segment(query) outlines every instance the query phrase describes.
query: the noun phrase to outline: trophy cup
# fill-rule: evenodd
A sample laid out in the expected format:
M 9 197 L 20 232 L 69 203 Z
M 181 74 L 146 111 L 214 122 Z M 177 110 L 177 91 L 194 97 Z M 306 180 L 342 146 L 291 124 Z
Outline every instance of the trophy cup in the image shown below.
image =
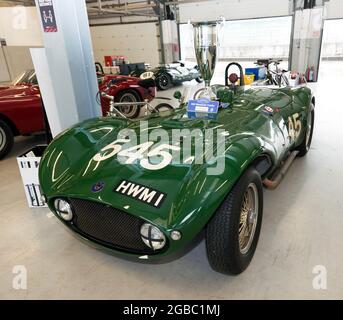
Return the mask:
M 217 98 L 210 85 L 214 72 L 217 60 L 217 55 L 218 31 L 219 23 L 197 23 L 193 24 L 194 34 L 194 41 L 195 51 L 198 67 L 203 78 L 205 83 L 205 88 L 201 90 L 198 94 L 198 98 L 206 98 L 210 100 L 216 100 Z

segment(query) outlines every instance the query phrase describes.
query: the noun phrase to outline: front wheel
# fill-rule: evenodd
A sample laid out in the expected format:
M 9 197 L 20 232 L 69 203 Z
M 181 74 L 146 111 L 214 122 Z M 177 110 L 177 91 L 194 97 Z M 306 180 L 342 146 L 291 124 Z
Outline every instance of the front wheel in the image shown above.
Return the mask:
M 263 191 L 261 178 L 258 172 L 253 168 L 249 168 L 241 177 L 225 199 L 209 223 L 206 232 L 206 240 L 207 254 L 210 265 L 215 271 L 226 274 L 239 274 L 247 268 L 253 257 L 259 237 L 261 226 L 263 210 Z
M 131 90 L 125 90 L 127 91 L 120 92 L 116 98 L 117 103 L 118 102 L 125 102 L 123 103 L 131 102 L 135 103 L 136 102 L 140 102 L 141 100 L 139 96 L 135 91 Z M 139 115 L 140 111 L 140 107 L 134 104 L 131 105 L 118 107 L 119 111 L 124 114 L 127 118 L 131 118 L 129 119 L 135 118 Z
M 1 120 L 0 121 L 0 159 L 1 159 L 7 155 L 11 150 L 13 146 L 14 141 L 14 137 L 13 133 L 11 129 L 7 124 L 7 123 Z
M 161 90 L 165 90 L 169 89 L 172 85 L 172 80 L 170 76 L 168 74 L 164 73 L 157 77 L 156 82 L 157 87 Z

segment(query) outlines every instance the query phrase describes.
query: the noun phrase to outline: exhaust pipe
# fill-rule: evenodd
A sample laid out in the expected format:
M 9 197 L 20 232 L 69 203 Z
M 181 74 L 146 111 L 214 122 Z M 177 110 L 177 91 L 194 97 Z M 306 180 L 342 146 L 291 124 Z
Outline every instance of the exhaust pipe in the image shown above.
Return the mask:
M 271 190 L 273 190 L 277 188 L 283 179 L 291 165 L 295 159 L 299 152 L 300 151 L 293 151 L 284 163 L 276 177 L 272 180 L 267 178 L 263 180 L 263 183 L 265 187 Z

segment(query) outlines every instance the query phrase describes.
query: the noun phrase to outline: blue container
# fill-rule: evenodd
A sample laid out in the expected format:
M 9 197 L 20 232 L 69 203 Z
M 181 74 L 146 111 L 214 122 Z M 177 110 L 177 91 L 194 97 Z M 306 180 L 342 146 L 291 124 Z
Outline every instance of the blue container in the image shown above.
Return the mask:
M 259 67 L 259 80 L 265 80 L 267 77 L 267 67 L 261 67 L 263 66 Z
M 255 68 L 246 68 L 245 70 L 245 74 L 248 75 L 255 75 L 254 81 L 255 79 L 255 81 L 260 79 L 259 76 L 259 68 L 257 67 Z

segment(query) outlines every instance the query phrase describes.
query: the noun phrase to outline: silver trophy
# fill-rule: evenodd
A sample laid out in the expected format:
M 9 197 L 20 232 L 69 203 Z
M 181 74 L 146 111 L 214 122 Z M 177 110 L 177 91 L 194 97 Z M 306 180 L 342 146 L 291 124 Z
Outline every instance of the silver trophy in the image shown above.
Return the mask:
M 217 58 L 218 31 L 219 24 L 217 23 L 197 23 L 193 24 L 194 34 L 194 40 L 195 52 L 198 66 L 205 83 L 205 88 L 197 92 L 197 98 L 207 98 L 211 100 L 216 100 L 216 95 L 213 91 L 210 85 L 215 69 Z

